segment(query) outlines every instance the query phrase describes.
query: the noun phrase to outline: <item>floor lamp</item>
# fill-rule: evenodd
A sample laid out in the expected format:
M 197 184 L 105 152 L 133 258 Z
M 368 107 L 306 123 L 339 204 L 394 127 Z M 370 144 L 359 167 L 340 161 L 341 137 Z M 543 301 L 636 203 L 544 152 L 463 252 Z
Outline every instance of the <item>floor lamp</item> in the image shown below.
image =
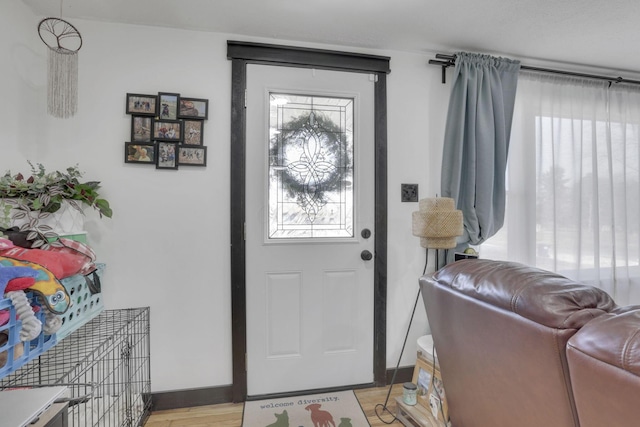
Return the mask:
M 463 234 L 463 218 L 462 211 L 455 209 L 455 201 L 451 198 L 438 197 L 419 200 L 419 210 L 412 213 L 412 232 L 414 236 L 420 237 L 420 245 L 427 249 L 425 267 L 422 274 L 426 273 L 429 249 L 435 249 L 435 269 L 440 269 L 438 253 L 440 249 L 448 250 L 456 247 L 456 238 Z M 378 407 L 382 407 L 383 411 L 389 412 L 387 405 L 409 334 L 420 295 L 420 288 L 419 288 L 402 347 L 386 398 L 385 403 L 376 405 L 375 412 L 379 419 L 386 423 L 390 423 L 383 420 L 378 412 Z
M 440 248 L 446 250 L 455 248 L 457 244 L 456 238 L 463 234 L 463 218 L 462 211 L 455 209 L 455 201 L 451 198 L 437 197 L 423 199 L 419 201 L 419 210 L 412 213 L 412 231 L 413 235 L 419 237 L 421 246 L 427 249 L 427 256 L 429 249 L 436 249 L 435 260 L 436 270 L 440 268 L 438 256 Z

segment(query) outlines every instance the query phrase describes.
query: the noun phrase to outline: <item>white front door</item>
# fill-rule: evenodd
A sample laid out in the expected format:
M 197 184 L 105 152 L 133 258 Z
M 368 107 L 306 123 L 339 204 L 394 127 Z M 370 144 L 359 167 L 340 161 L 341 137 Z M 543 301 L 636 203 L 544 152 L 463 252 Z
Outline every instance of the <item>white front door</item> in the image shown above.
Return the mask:
M 248 395 L 280 393 L 373 382 L 374 261 L 362 259 L 374 251 L 374 85 L 372 77 L 367 74 L 249 64 L 247 68 L 246 237 L 247 345 Z

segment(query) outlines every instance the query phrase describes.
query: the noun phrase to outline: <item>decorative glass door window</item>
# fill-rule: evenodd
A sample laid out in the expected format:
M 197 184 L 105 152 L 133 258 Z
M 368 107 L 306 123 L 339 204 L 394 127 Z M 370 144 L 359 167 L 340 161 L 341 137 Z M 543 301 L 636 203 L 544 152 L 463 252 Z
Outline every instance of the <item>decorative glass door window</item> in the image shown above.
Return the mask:
M 354 99 L 277 93 L 270 93 L 270 111 L 269 126 L 270 136 L 268 173 L 269 177 L 268 202 L 269 212 L 268 239 L 353 238 L 354 222 L 353 160 L 354 156 L 353 132 Z

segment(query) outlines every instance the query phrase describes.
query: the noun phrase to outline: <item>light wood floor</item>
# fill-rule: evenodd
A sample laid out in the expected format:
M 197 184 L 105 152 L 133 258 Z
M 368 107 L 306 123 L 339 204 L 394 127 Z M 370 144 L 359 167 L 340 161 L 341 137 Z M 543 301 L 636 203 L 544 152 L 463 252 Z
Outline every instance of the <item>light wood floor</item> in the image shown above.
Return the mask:
M 230 404 L 222 404 L 153 412 L 145 424 L 146 427 L 240 427 L 242 423 L 243 403 Z M 393 426 L 403 426 L 397 420 L 390 424 L 386 424 L 377 417 L 375 411 L 376 404 L 384 404 L 388 391 L 388 386 L 379 388 L 374 388 L 355 390 L 356 395 L 372 427 Z M 378 411 L 386 422 L 393 421 L 396 411 L 395 398 L 402 395 L 402 384 L 397 384 L 393 386 L 387 407 L 391 413 L 384 411 L 379 407 Z

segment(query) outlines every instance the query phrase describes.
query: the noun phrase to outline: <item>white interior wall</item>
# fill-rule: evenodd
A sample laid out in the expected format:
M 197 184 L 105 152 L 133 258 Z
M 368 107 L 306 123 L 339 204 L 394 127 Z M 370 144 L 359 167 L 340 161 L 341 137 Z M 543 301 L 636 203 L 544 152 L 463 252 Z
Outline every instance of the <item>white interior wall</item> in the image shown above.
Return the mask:
M 40 102 L 44 93 L 46 97 L 46 57 L 40 49 L 41 42 L 36 30 L 39 21 L 22 2 L 0 0 L 0 77 L 0 91 L 2 102 L 0 102 L 0 146 L 2 150 L 0 156 L 0 173 L 15 161 L 21 166 L 26 158 L 34 158 L 37 153 L 38 142 L 42 139 L 43 127 L 35 124 L 41 123 L 46 114 L 46 103 Z
M 89 242 L 107 267 L 103 290 L 106 308 L 151 306 L 152 391 L 160 391 L 226 385 L 232 383 L 230 289 L 229 217 L 230 62 L 226 58 L 226 42 L 230 39 L 282 44 L 291 42 L 249 39 L 239 36 L 73 20 L 83 37 L 83 46 L 79 54 L 79 111 L 74 118 L 63 120 L 46 116 L 46 48 L 37 36 L 36 27 L 41 17 L 31 16 L 19 2 L 1 1 L 0 6 L 1 56 L 14 58 L 16 49 L 28 52 L 17 58 L 15 68 L 3 67 L 1 85 L 19 107 L 15 109 L 5 103 L 0 103 L 0 119 L 9 130 L 2 138 L 6 153 L 0 157 L 0 170 L 29 172 L 26 160 L 43 163 L 49 169 L 63 168 L 78 163 L 88 179 L 102 181 L 103 193 L 114 209 L 114 219 L 99 219 L 93 211 L 88 214 Z M 450 86 L 440 84 L 440 68 L 426 65 L 432 53 L 418 54 L 350 49 L 354 52 L 391 56 L 391 71 L 388 77 L 388 123 L 389 161 L 387 367 L 395 367 L 417 292 L 417 279 L 423 271 L 425 253 L 411 233 L 411 212 L 417 209 L 417 203 L 400 203 L 400 183 L 419 183 L 420 198 L 435 195 L 439 188 L 441 144 Z M 125 114 L 125 94 L 136 93 L 178 92 L 185 96 L 209 99 L 209 119 L 205 124 L 204 141 L 208 149 L 208 167 L 157 171 L 151 166 L 124 163 L 124 142 L 130 140 L 130 117 Z M 421 301 L 401 365 L 412 365 L 415 361 L 416 338 L 426 332 L 426 318 Z M 343 48 L 313 45 L 334 50 Z

